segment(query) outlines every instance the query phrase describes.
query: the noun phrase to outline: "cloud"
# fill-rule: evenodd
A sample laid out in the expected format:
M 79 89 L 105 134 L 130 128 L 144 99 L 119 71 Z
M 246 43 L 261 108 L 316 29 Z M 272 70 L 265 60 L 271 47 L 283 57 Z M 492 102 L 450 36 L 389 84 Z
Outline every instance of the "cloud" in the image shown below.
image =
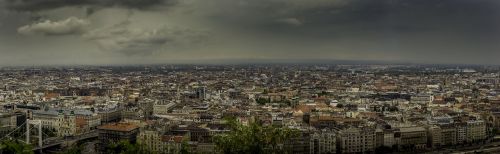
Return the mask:
M 160 6 L 165 6 L 177 4 L 177 0 L 5 0 L 5 6 L 9 9 L 13 10 L 34 12 L 37 11 L 53 9 L 62 7 L 71 6 L 82 6 L 103 7 L 111 7 L 115 6 L 120 7 L 138 9 L 147 9 Z
M 56 21 L 45 20 L 44 22 L 34 23 L 30 25 L 26 25 L 18 28 L 17 31 L 19 34 L 28 35 L 38 34 L 43 35 L 63 35 L 80 34 L 86 31 L 87 27 L 90 25 L 90 21 L 84 19 L 80 19 L 75 17 L 70 17 L 64 20 Z
M 278 19 L 277 22 L 293 26 L 299 26 L 303 25 L 303 22 L 296 18 L 285 18 L 281 19 Z
M 173 28 L 165 26 L 155 29 L 131 28 L 128 21 L 110 27 L 91 31 L 83 35 L 84 38 L 96 42 L 101 49 L 106 51 L 117 52 L 127 55 L 133 56 L 138 55 L 149 55 L 155 52 L 167 49 L 175 49 L 180 47 L 195 46 L 198 44 L 202 44 L 207 37 L 205 33 L 187 29 Z

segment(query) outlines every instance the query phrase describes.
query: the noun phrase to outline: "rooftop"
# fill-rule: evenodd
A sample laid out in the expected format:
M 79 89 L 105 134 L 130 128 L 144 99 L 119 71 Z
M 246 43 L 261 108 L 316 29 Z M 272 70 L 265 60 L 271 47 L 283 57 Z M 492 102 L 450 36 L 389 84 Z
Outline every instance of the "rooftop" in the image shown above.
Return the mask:
M 119 131 L 126 132 L 131 131 L 135 129 L 139 128 L 139 127 L 133 124 L 129 123 L 123 123 L 119 122 L 121 123 L 116 123 L 106 124 L 98 127 L 98 129 L 104 130 Z

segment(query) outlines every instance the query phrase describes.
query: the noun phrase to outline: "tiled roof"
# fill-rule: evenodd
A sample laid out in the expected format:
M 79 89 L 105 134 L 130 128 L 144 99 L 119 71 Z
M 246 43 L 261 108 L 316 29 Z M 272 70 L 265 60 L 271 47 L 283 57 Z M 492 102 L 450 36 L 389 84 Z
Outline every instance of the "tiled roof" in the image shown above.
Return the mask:
M 105 130 L 119 131 L 126 132 L 131 131 L 135 129 L 139 128 L 139 127 L 133 124 L 129 123 L 113 123 L 104 125 L 98 127 L 98 129 Z

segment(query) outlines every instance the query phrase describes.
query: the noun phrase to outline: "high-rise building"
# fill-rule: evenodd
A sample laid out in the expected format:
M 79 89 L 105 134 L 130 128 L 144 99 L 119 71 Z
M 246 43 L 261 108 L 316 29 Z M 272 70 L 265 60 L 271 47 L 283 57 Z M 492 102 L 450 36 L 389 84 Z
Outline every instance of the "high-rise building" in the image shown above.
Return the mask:
M 195 88 L 196 98 L 201 99 L 205 99 L 206 95 L 206 87 L 202 86 L 197 87 Z

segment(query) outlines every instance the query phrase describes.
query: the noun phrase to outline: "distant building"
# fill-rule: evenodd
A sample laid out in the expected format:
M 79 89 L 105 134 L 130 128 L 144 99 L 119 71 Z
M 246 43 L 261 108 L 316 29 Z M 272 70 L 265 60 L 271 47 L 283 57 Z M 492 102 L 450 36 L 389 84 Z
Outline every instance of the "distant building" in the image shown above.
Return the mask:
M 121 111 L 123 110 L 117 108 L 107 109 L 109 108 L 99 109 L 98 112 L 97 112 L 101 119 L 101 123 L 105 124 L 106 123 L 116 122 L 120 121 L 121 117 Z
M 173 106 L 174 108 L 176 104 L 173 102 L 165 103 L 167 102 L 163 103 L 158 102 L 154 104 L 153 109 L 153 114 L 156 115 L 164 115 L 168 114 L 169 110 L 173 109 Z
M 198 87 L 196 87 L 195 90 L 196 98 L 201 99 L 205 99 L 206 95 L 206 87 L 202 86 Z
M 152 130 L 141 130 L 137 137 L 137 142 L 141 144 L 146 149 L 151 152 L 156 153 L 179 153 L 181 149 L 182 143 L 185 139 L 186 140 L 184 136 L 180 135 L 162 135 L 162 133 L 158 131 Z

